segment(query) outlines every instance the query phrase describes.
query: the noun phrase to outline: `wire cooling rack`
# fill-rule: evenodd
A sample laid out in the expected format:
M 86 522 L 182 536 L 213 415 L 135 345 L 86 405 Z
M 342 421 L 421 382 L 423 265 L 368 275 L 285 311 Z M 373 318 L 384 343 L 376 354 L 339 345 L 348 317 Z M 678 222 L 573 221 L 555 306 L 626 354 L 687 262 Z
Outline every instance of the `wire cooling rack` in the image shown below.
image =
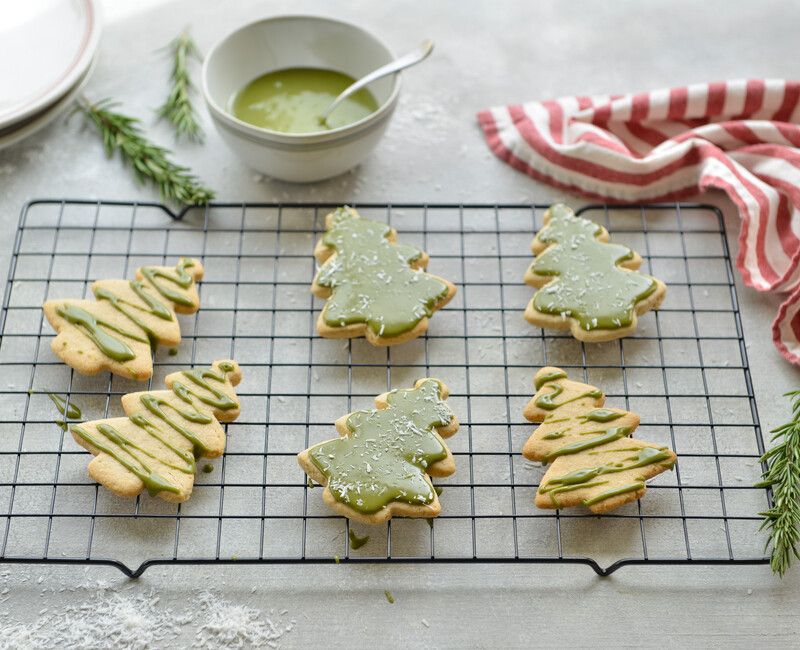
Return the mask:
M 644 256 L 643 270 L 665 280 L 670 288 L 662 309 L 642 317 L 636 334 L 623 340 L 587 346 L 564 334 L 531 327 L 521 315 L 534 290 L 521 281 L 531 258 L 529 245 L 546 205 L 357 205 L 363 215 L 392 223 L 403 243 L 416 243 L 431 254 L 430 271 L 454 281 L 460 288 L 452 303 L 431 319 L 428 335 L 395 348 L 373 348 L 362 340 L 327 340 L 316 336 L 315 319 L 323 303 L 308 292 L 316 268 L 312 252 L 331 205 L 218 204 L 174 214 L 159 204 L 40 199 L 24 206 L 16 235 L 0 325 L 0 562 L 110 564 L 133 578 L 155 564 L 350 562 L 583 562 L 604 576 L 627 564 L 753 564 L 766 562 L 756 514 L 769 506 L 769 491 L 752 487 L 760 475 L 763 447 L 723 220 L 715 207 L 676 204 L 617 208 L 590 206 L 581 211 Z M 46 393 L 63 394 L 90 419 L 121 415 L 120 396 L 143 386 L 106 373 L 86 378 L 66 367 L 50 351 L 51 328 L 42 320 L 41 303 L 49 298 L 86 296 L 93 279 L 131 276 L 139 265 L 171 262 L 179 256 L 199 256 L 206 266 L 199 314 L 180 317 L 184 340 L 173 357 L 165 348 L 155 353 L 154 387 L 173 370 L 232 356 L 243 366 L 241 419 L 228 425 L 228 446 L 211 473 L 198 473 L 192 500 L 177 506 L 144 495 L 134 500 L 119 498 L 87 479 L 89 456 L 52 422 L 59 417 Z M 370 534 L 370 542 L 355 551 L 348 546 L 349 523 L 322 505 L 321 490 L 310 488 L 294 457 L 299 450 L 336 435 L 332 423 L 344 413 L 372 406 L 373 397 L 389 388 L 410 386 L 420 376 L 437 376 L 450 386 L 450 402 L 462 425 L 450 441 L 458 472 L 441 481 L 443 512 L 435 521 L 398 519 L 378 528 L 351 524 L 357 535 Z M 573 376 L 603 388 L 608 404 L 641 413 L 642 423 L 634 435 L 675 448 L 680 458 L 675 469 L 654 479 L 645 498 L 601 517 L 582 509 L 547 511 L 532 506 L 543 468 L 522 458 L 519 451 L 535 426 L 522 418 L 536 369 L 545 364 L 563 367 Z

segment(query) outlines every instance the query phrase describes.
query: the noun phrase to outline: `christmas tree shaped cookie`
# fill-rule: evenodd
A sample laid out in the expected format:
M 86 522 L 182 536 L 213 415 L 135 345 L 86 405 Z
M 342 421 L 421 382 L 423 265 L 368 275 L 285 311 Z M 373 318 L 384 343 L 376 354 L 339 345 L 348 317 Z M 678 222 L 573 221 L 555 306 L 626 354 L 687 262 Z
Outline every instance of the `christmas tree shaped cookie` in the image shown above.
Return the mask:
M 316 296 L 327 300 L 317 322 L 317 330 L 322 337 L 349 338 L 364 336 L 374 345 L 392 345 L 413 339 L 426 332 L 429 317 L 448 302 L 456 292 L 456 287 L 448 281 L 425 272 L 429 258 L 426 253 L 413 246 L 395 244 L 396 232 L 386 224 L 361 218 L 353 208 L 342 207 L 326 216 L 326 232 L 316 245 L 315 256 L 321 266 L 313 282 L 312 291 Z
M 376 409 L 351 413 L 339 419 L 335 425 L 341 437 L 312 446 L 298 455 L 299 464 L 312 480 L 325 486 L 322 500 L 340 514 L 365 523 L 375 524 L 384 522 L 394 515 L 410 517 L 436 517 L 442 506 L 428 476 L 448 476 L 455 471 L 454 458 L 442 439 L 451 436 L 458 428 L 458 422 L 446 402 L 449 390 L 440 380 L 427 378 L 417 381 L 413 389 L 395 390 L 375 398 Z
M 524 445 L 522 455 L 531 460 L 552 463 L 542 479 L 534 503 L 541 508 L 565 508 L 582 505 L 597 513 L 606 512 L 642 497 L 646 490 L 645 481 L 673 467 L 677 455 L 667 447 L 629 437 L 640 423 L 639 415 L 623 410 L 604 407 L 605 396 L 594 386 L 569 380 L 566 373 L 559 368 L 545 367 L 538 371 L 535 377 L 536 394 L 523 411 L 528 420 L 541 423 Z
M 570 208 L 562 204 L 550 206 L 544 216 L 544 226 L 533 239 L 532 250 L 537 257 L 526 273 L 524 282 L 539 288 L 525 310 L 526 320 L 539 327 L 555 329 L 569 329 L 574 337 L 582 341 L 595 342 L 617 339 L 631 334 L 637 326 L 637 316 L 658 307 L 664 299 L 667 287 L 660 280 L 637 272 L 642 260 L 639 255 L 624 245 L 609 243 L 609 235 L 605 228 L 586 219 L 576 216 Z
M 181 333 L 176 313 L 195 313 L 199 307 L 199 298 L 196 284 L 203 276 L 203 267 L 199 259 L 181 258 L 175 267 L 147 266 L 139 268 L 136 273 L 136 280 L 109 279 L 93 282 L 92 289 L 95 300 L 60 299 L 47 301 L 43 307 L 45 315 L 57 334 L 51 343 L 52 350 L 65 363 L 81 373 L 91 375 L 106 368 L 116 374 L 142 381 L 152 377 L 152 349 L 159 344 L 174 346 L 181 342 Z
M 241 381 L 241 372 L 237 363 L 230 360 L 214 361 L 213 366 L 172 373 L 164 379 L 169 390 L 130 393 L 122 396 L 122 406 L 127 416 L 87 422 L 69 426 L 76 442 L 95 456 L 87 467 L 91 478 L 121 496 L 132 497 L 146 489 L 151 496 L 157 496 L 167 501 L 180 502 L 187 500 L 192 493 L 197 458 L 219 457 L 225 449 L 225 432 L 220 422 L 230 422 L 238 417 L 240 406 L 234 388 Z

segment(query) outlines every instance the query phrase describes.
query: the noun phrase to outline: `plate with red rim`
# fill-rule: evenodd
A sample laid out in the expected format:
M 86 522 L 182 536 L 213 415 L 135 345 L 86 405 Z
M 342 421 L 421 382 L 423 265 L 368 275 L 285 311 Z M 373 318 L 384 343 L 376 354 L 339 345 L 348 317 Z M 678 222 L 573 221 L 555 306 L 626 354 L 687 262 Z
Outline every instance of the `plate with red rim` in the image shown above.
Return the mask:
M 40 112 L 26 118 L 6 129 L 0 129 L 0 150 L 7 148 L 35 134 L 63 115 L 74 106 L 78 97 L 88 81 L 97 61 L 96 56 L 85 73 L 67 93 Z
M 26 0 L 22 2 L 0 2 L 0 87 L 4 88 L 0 101 L 0 131 L 6 132 L 18 124 L 28 123 L 30 118 L 57 104 L 85 79 L 99 44 L 101 29 L 97 5 L 94 0 Z

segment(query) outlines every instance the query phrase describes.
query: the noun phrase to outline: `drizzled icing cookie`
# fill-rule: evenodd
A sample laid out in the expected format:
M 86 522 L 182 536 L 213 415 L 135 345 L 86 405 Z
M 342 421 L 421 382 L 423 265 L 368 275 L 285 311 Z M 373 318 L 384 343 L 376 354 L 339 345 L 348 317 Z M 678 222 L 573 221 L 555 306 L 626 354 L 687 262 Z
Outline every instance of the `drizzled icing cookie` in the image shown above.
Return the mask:
M 673 467 L 677 455 L 667 447 L 629 437 L 641 422 L 637 414 L 618 409 L 604 407 L 605 396 L 594 386 L 569 380 L 566 373 L 558 368 L 546 367 L 539 370 L 535 377 L 536 393 L 523 412 L 527 420 L 541 423 L 524 445 L 522 455 L 531 460 L 552 463 L 542 479 L 536 493 L 535 504 L 541 508 L 564 508 L 582 505 L 597 513 L 603 513 L 642 497 L 646 490 L 645 481 Z
M 341 515 L 366 523 L 381 523 L 396 515 L 411 517 L 436 517 L 442 508 L 429 476 L 446 476 L 455 472 L 455 463 L 451 453 L 442 439 L 451 436 L 458 428 L 458 421 L 447 404 L 448 389 L 440 380 L 426 378 L 416 382 L 414 388 L 391 391 L 375 398 L 376 409 L 351 413 L 337 420 L 336 425 L 340 437 L 313 446 L 297 455 L 300 465 L 312 480 L 324 486 L 323 501 Z
M 196 284 L 203 276 L 203 267 L 199 260 L 182 257 L 174 267 L 146 266 L 137 269 L 135 280 L 109 279 L 95 281 L 91 286 L 95 300 L 74 300 L 70 299 L 48 300 L 43 307 L 45 315 L 58 334 L 51 342 L 52 351 L 65 363 L 81 373 L 91 375 L 106 368 L 116 374 L 142 381 L 152 377 L 152 349 L 159 344 L 174 346 L 181 342 L 181 333 L 176 313 L 195 313 L 199 307 L 199 298 Z
M 342 207 L 327 215 L 325 233 L 316 246 L 315 256 L 321 266 L 313 282 L 312 293 L 327 300 L 317 322 L 317 330 L 322 337 L 349 338 L 364 336 L 374 345 L 392 345 L 416 338 L 426 331 L 429 317 L 448 302 L 456 292 L 456 287 L 448 281 L 425 272 L 428 261 L 427 254 L 414 246 L 396 244 L 396 232 L 386 224 L 361 218 L 353 208 Z
M 182 502 L 191 496 L 197 467 L 195 459 L 221 456 L 225 447 L 225 432 L 220 422 L 228 422 L 238 418 L 240 406 L 234 387 L 241 381 L 241 371 L 235 360 L 214 361 L 213 366 L 172 373 L 164 379 L 169 390 L 128 393 L 121 398 L 126 416 L 70 425 L 69 429 L 77 443 L 96 456 L 88 465 L 88 476 L 120 496 L 133 497 L 144 490 L 167 501 Z
M 534 325 L 554 329 L 569 329 L 576 339 L 591 342 L 605 341 L 627 336 L 636 329 L 637 316 L 658 307 L 664 299 L 667 287 L 660 280 L 637 272 L 643 260 L 639 255 L 624 245 L 609 243 L 609 235 L 605 228 L 586 219 L 576 216 L 570 208 L 562 204 L 550 206 L 544 216 L 544 226 L 533 239 L 532 250 L 537 257 L 526 273 L 524 282 L 539 288 L 525 310 L 525 318 Z

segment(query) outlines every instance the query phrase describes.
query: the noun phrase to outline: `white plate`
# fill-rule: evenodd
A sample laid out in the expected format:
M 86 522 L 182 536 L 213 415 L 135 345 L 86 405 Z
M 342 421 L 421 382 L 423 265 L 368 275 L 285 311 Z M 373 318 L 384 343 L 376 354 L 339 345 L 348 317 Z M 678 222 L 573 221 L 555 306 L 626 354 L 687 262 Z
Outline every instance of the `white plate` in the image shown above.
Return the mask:
M 19 127 L 4 131 L 0 129 L 0 151 L 32 135 L 47 126 L 73 106 L 76 99 L 91 75 L 96 59 L 92 59 L 88 68 L 73 87 L 62 97 L 39 113 L 22 121 Z M 79 115 L 74 119 L 82 119 Z
M 0 4 L 0 89 L 0 131 L 40 112 L 72 91 L 80 79 L 84 77 L 97 49 L 101 29 L 94 0 L 3 0 Z

